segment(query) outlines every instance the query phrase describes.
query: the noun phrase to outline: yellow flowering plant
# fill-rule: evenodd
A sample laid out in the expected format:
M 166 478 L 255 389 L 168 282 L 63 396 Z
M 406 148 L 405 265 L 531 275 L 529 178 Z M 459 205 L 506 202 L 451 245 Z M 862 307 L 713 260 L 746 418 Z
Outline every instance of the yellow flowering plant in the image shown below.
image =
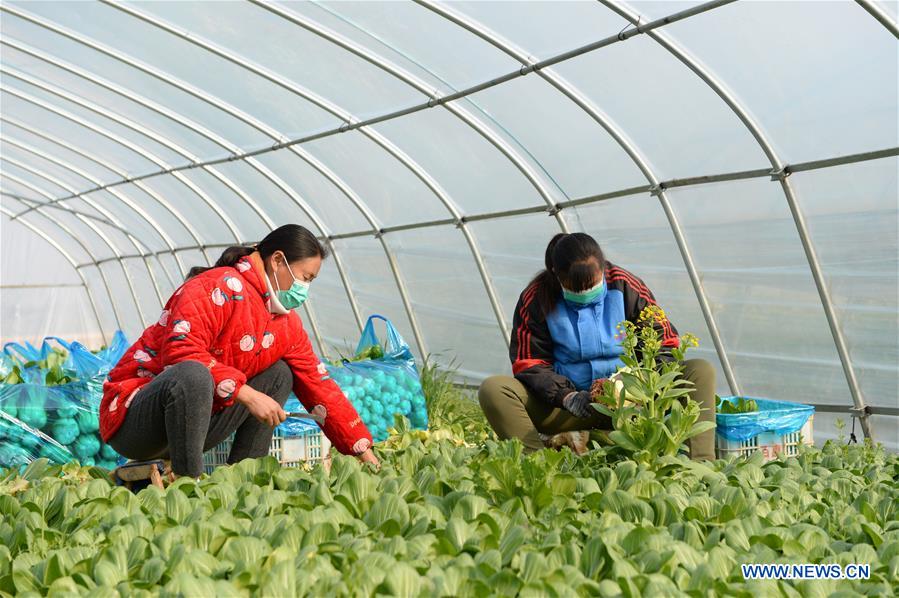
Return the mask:
M 683 449 L 687 440 L 715 426 L 713 422 L 699 422 L 700 405 L 689 398 L 693 383 L 683 377 L 683 360 L 689 348 L 698 346 L 698 339 L 690 334 L 681 335 L 677 347 L 670 347 L 670 358 L 659 359 L 663 348 L 658 329 L 666 322 L 664 310 L 657 306 L 649 306 L 642 311 L 636 323 L 625 321 L 618 326 L 623 353 L 621 359 L 624 365 L 613 377 L 612 382 L 594 386 L 595 409 L 611 418 L 613 427 L 608 439 L 635 461 L 648 464 L 663 456 L 673 456 Z

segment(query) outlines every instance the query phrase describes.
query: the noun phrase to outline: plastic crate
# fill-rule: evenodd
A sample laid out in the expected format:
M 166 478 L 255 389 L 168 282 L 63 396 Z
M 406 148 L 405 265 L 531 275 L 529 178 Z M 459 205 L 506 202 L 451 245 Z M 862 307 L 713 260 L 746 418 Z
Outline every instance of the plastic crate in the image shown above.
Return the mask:
M 725 458 L 732 454 L 747 455 L 757 451 L 762 452 L 766 461 L 773 460 L 781 454 L 792 456 L 798 454 L 800 444 L 813 445 L 813 428 L 814 408 L 806 405 L 748 397 L 754 399 L 759 405 L 759 412 L 736 414 L 716 414 L 719 431 L 716 435 L 716 453 L 719 458 Z M 763 429 L 745 439 L 726 438 L 719 430 L 724 426 L 730 426 L 730 430 L 741 429 Z M 807 418 L 800 429 L 794 432 L 784 433 L 778 430 L 778 426 L 783 427 L 784 418 L 801 421 L 803 417 Z M 736 397 L 724 397 L 723 400 L 733 399 Z
M 284 436 L 280 429 L 275 430 L 269 450 L 269 454 L 277 459 L 282 467 L 300 467 L 306 465 L 312 466 L 329 457 L 331 443 L 317 426 L 298 435 Z M 215 467 L 227 464 L 227 459 L 231 449 L 233 439 L 233 435 L 204 454 L 204 470 L 209 475 Z

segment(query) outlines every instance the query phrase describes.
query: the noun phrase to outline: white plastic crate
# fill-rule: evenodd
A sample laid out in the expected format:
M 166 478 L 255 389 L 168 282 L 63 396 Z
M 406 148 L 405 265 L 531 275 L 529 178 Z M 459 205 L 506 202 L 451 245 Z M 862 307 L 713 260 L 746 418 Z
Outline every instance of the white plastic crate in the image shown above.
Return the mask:
M 725 458 L 734 454 L 747 456 L 756 451 L 761 451 L 766 461 L 774 460 L 779 455 L 793 456 L 798 454 L 800 444 L 813 445 L 813 415 L 811 415 L 805 424 L 799 431 L 787 434 L 777 434 L 773 432 L 763 432 L 752 438 L 741 441 L 729 440 L 716 433 L 716 452 L 718 458 Z
M 320 462 L 329 455 L 331 446 L 330 442 L 321 430 L 316 428 L 298 436 L 283 437 L 276 428 L 270 447 L 269 454 L 277 459 L 282 467 L 300 467 L 306 464 L 313 465 Z M 233 439 L 233 435 L 204 454 L 204 469 L 209 475 L 215 467 L 227 464 L 227 459 L 230 452 Z

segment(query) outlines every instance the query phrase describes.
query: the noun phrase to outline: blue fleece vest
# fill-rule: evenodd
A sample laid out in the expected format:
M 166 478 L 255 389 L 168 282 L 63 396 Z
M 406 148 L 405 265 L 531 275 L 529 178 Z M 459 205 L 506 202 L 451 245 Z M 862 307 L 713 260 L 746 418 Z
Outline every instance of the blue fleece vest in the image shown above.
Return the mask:
M 594 302 L 583 306 L 573 304 L 561 298 L 546 319 L 553 342 L 554 366 L 555 372 L 570 379 L 578 390 L 588 390 L 595 379 L 607 378 L 623 365 L 620 359 L 622 352 L 621 343 L 615 337 L 617 333 L 616 326 L 625 319 L 624 298 L 622 291 L 612 289 L 608 291 Z

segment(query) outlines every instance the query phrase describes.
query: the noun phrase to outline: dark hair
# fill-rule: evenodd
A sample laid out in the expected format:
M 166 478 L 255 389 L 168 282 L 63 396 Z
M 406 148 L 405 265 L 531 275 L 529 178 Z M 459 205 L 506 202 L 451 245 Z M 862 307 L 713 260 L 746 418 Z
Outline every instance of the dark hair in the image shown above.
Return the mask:
M 233 246 L 226 249 L 212 267 L 203 267 L 199 266 L 191 268 L 187 277 L 189 279 L 213 268 L 228 266 L 234 266 L 241 258 L 258 251 L 264 261 L 278 251 L 283 252 L 288 262 L 292 262 L 313 257 L 320 257 L 324 260 L 328 255 L 328 251 L 312 232 L 302 226 L 294 224 L 287 224 L 272 231 L 256 245 L 250 246 Z
M 545 269 L 538 273 L 528 286 L 537 285 L 536 296 L 544 314 L 548 314 L 555 306 L 562 293 L 562 285 L 573 291 L 583 291 L 593 286 L 598 272 L 603 272 L 605 268 L 605 258 L 600 246 L 590 235 L 583 233 L 559 233 L 550 240 L 545 253 Z

